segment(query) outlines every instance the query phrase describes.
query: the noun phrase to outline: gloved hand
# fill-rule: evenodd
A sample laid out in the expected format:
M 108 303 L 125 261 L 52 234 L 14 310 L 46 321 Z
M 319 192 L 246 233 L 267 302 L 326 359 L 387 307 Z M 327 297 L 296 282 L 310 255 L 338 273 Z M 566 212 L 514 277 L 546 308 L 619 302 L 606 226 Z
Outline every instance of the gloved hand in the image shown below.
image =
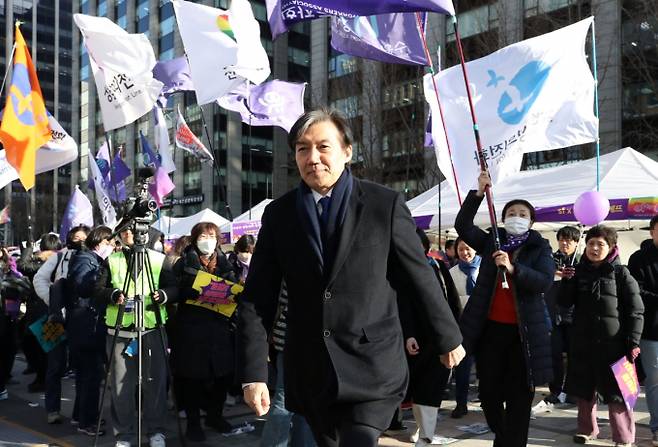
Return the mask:
M 564 267 L 562 271 L 562 278 L 565 279 L 570 279 L 574 276 L 576 272 L 575 267 L 569 266 L 565 267 Z
M 640 348 L 637 346 L 633 346 L 626 355 L 627 358 L 629 362 L 634 363 L 634 362 L 640 354 Z

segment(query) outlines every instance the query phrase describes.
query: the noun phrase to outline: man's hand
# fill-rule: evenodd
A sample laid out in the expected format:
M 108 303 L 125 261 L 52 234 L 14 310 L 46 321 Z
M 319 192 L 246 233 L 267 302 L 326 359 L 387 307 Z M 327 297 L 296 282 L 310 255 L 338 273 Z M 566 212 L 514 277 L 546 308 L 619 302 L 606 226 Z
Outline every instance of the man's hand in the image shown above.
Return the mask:
M 266 384 L 261 382 L 255 382 L 257 383 L 252 383 L 244 387 L 243 392 L 245 403 L 255 412 L 257 416 L 263 416 L 269 411 L 270 405 L 270 395 Z
M 420 349 L 416 339 L 413 337 L 411 337 L 406 340 L 406 348 L 409 355 L 414 356 L 418 354 Z
M 456 367 L 466 355 L 465 351 L 461 344 L 458 347 L 449 352 L 445 354 L 440 355 L 440 361 L 445 367 L 450 369 Z

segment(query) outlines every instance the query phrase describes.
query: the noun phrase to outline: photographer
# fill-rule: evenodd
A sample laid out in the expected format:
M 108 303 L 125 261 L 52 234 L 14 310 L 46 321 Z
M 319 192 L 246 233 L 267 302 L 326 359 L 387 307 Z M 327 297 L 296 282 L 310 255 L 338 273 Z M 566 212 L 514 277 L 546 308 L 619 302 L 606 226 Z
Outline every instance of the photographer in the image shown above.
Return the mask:
M 111 402 L 114 432 L 117 447 L 130 447 L 132 441 L 139 445 L 136 437 L 138 416 L 136 409 L 135 389 L 138 381 L 137 339 L 139 334 L 135 325 L 135 304 L 133 299 L 137 291 L 144 294 L 144 325 L 146 329 L 142 336 L 142 352 L 144 367 L 142 382 L 144 403 L 143 418 L 151 447 L 160 447 L 165 445 L 164 433 L 166 422 L 167 400 L 167 365 L 161 339 L 156 327 L 158 322 L 155 310 L 159 311 L 161 323 L 165 323 L 167 315 L 164 305 L 168 299 L 174 299 L 177 292 L 176 279 L 168 269 L 163 268 L 165 255 L 151 250 L 146 251 L 152 270 L 152 280 L 155 289 L 151 294 L 148 288 L 149 281 L 144 270 L 138 271 L 136 278 L 132 276 L 126 296 L 123 289 L 127 275 L 134 275 L 134 272 L 128 272 L 128 264 L 134 244 L 133 232 L 129 229 L 120 233 L 123 249 L 110 255 L 101 265 L 93 297 L 94 306 L 107 305 L 105 322 L 108 328 L 107 349 L 111 349 L 113 335 L 118 316 L 119 305 L 126 304 L 114 351 L 109 353 L 113 358 L 111 377 Z M 145 290 L 141 290 L 142 284 Z
M 202 302 L 199 292 L 191 288 L 200 270 L 233 282 L 238 282 L 233 267 L 221 250 L 218 242 L 220 233 L 218 227 L 214 223 L 202 222 L 196 224 L 191 231 L 191 242 L 173 268 L 180 280 L 179 305 L 177 314 L 175 343 L 172 347 L 172 363 L 177 383 L 183 388 L 177 392 L 184 397 L 183 406 L 187 415 L 187 438 L 193 441 L 203 441 L 205 437 L 200 422 L 200 408 L 207 404 L 207 416 L 205 425 L 224 433 L 229 431 L 233 428 L 222 416 L 227 391 L 233 377 L 234 367 L 234 335 L 232 325 L 228 317 L 213 310 L 194 304 Z

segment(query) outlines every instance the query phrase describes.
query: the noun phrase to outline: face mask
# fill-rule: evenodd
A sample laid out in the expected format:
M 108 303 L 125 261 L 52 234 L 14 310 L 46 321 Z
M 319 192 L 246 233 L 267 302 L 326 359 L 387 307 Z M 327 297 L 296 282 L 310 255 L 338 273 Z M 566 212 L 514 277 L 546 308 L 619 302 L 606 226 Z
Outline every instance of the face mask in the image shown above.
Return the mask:
M 198 240 L 196 244 L 197 247 L 202 254 L 206 255 L 210 255 L 215 251 L 217 244 L 217 240 L 215 239 L 205 239 L 203 240 Z
M 158 241 L 156 242 L 155 242 L 153 246 L 153 250 L 160 252 L 161 252 L 165 251 L 162 249 L 164 248 L 162 242 Z
M 523 234 L 529 230 L 530 224 L 530 220 L 525 218 L 519 217 L 508 217 L 504 223 L 504 227 L 506 231 L 510 234 L 515 236 Z
M 245 264 L 249 265 L 252 254 L 247 252 L 243 253 L 238 253 L 237 255 L 237 259 L 241 262 Z
M 97 255 L 103 259 L 106 259 L 109 255 L 113 253 L 114 249 L 113 249 L 112 245 L 103 245 L 98 248 L 98 249 L 94 250 L 94 251 Z

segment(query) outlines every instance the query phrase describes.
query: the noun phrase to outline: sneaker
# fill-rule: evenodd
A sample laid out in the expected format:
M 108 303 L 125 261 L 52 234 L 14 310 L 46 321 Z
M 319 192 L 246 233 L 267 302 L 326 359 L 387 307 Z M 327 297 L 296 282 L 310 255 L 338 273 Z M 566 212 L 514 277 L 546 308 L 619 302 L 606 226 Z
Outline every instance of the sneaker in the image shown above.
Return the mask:
M 652 441 L 652 445 L 654 446 L 658 446 L 658 431 L 654 432 L 653 431 Z
M 545 401 L 546 400 L 542 400 L 536 404 L 531 410 L 531 415 L 536 417 L 537 414 L 544 413 L 548 413 L 553 411 L 554 404 L 550 403 Z
M 130 442 L 126 441 L 116 441 L 115 446 L 116 447 L 131 447 L 131 446 Z
M 544 398 L 544 401 L 549 404 L 556 405 L 554 404 L 560 403 L 559 397 L 556 395 L 552 393 L 549 394 L 549 395 Z
M 417 427 L 414 432 L 410 435 L 410 442 L 415 443 L 419 440 L 419 428 Z
M 9 396 L 8 392 L 5 388 L 3 391 L 0 391 L 0 400 L 7 400 Z
M 165 447 L 166 445 L 165 440 L 165 436 L 161 433 L 157 433 L 149 437 L 149 447 Z
M 96 435 L 96 428 L 95 426 L 91 426 L 89 427 L 79 427 L 77 428 L 77 432 L 88 436 L 95 437 Z M 105 435 L 105 430 L 101 429 L 98 432 L 98 436 L 102 436 Z
M 49 412 L 47 415 L 47 423 L 50 424 L 58 424 L 62 422 L 62 420 L 61 416 L 59 412 L 55 411 L 56 412 Z
M 394 436 L 398 434 L 407 430 L 407 426 L 398 421 L 394 421 L 384 433 L 385 434 L 389 436 Z
M 596 439 L 596 435 L 595 435 L 576 434 L 573 438 L 573 442 L 579 444 L 587 444 L 588 442 Z
M 466 405 L 464 404 L 457 404 L 457 405 L 451 414 L 451 417 L 457 419 L 461 418 L 466 415 L 468 414 L 468 409 Z
M 568 397 L 566 393 L 562 392 L 558 395 L 558 399 L 559 403 L 563 404 L 567 403 L 567 397 Z

